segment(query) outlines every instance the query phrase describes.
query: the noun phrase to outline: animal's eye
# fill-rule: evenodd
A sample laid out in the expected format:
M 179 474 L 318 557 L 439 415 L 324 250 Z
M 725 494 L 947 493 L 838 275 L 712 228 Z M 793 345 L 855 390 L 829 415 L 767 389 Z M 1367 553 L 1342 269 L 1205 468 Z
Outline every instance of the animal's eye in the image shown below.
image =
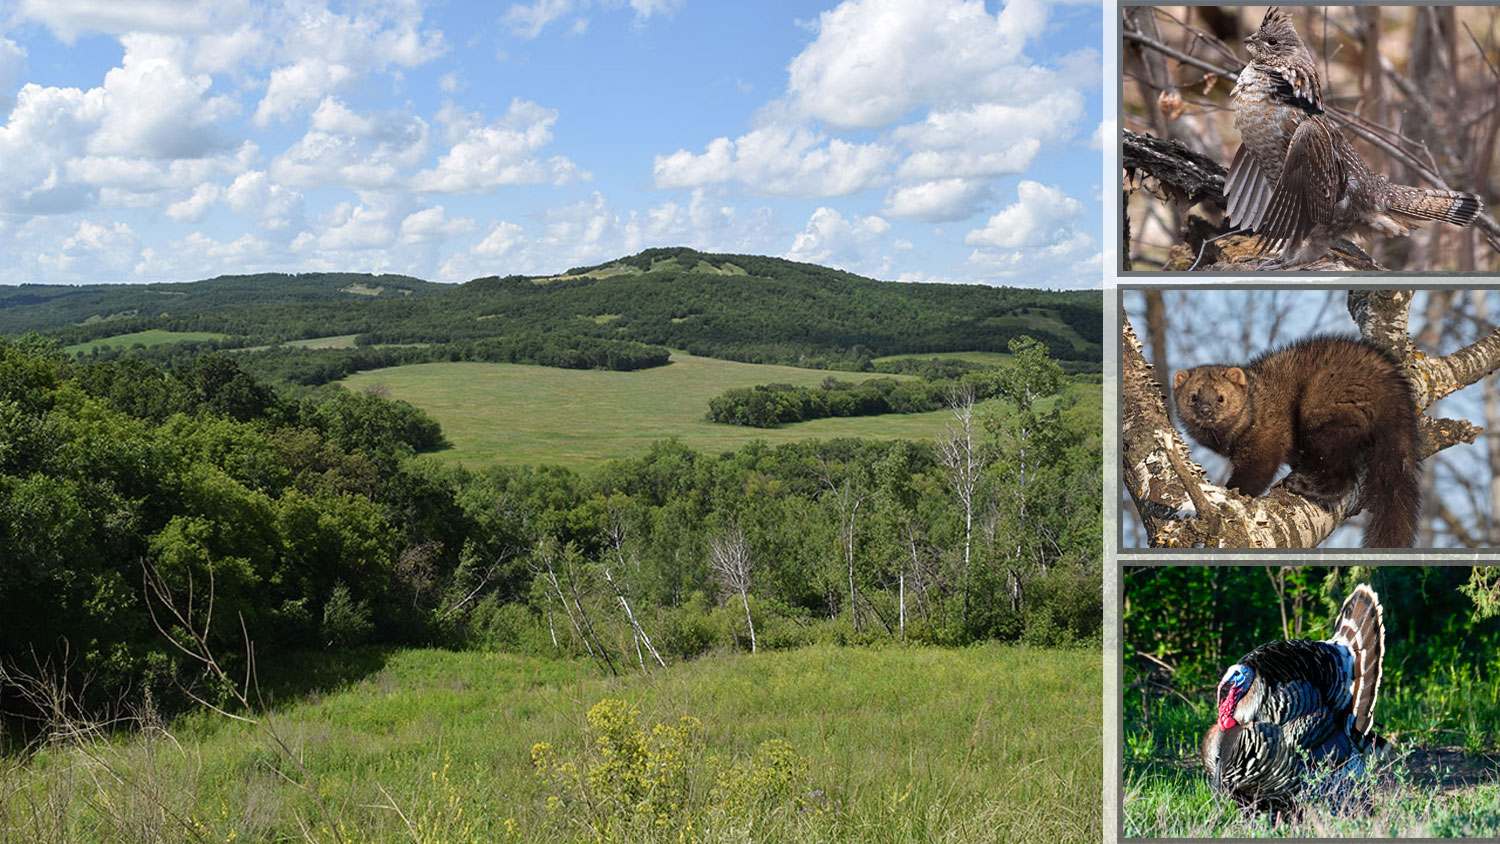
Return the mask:
M 1277 46 L 1278 42 L 1276 38 L 1268 38 L 1266 42 L 1269 46 Z
M 1223 403 L 1224 399 L 1224 397 L 1223 396 L 1220 396 L 1216 398 L 1218 403 Z

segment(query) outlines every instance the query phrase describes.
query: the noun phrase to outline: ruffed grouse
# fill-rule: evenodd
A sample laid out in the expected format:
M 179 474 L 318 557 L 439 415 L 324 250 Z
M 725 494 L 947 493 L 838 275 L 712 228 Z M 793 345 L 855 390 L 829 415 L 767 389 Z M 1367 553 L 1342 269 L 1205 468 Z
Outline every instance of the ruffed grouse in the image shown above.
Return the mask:
M 1321 258 L 1334 240 L 1352 234 L 1406 235 L 1424 220 L 1439 220 L 1462 226 L 1468 225 L 1482 208 L 1482 200 L 1475 194 L 1397 185 L 1368 168 L 1345 136 L 1325 114 L 1316 64 L 1285 11 L 1272 7 L 1257 32 L 1245 40 L 1252 60 L 1239 76 L 1231 95 L 1242 143 L 1233 160 L 1225 188 L 1231 225 L 1254 231 L 1272 245 L 1282 245 L 1281 259 L 1265 266 L 1278 270 Z

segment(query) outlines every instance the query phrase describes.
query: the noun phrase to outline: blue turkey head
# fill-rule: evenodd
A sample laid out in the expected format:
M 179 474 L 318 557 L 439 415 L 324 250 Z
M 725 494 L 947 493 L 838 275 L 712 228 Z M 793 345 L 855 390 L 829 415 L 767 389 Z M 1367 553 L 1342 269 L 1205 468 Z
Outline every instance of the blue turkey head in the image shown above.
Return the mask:
M 1255 679 L 1255 670 L 1242 664 L 1237 664 L 1230 667 L 1222 679 L 1218 687 L 1218 697 L 1219 727 L 1223 730 L 1228 730 L 1236 726 L 1244 716 L 1237 720 L 1236 711 L 1241 701 L 1249 691 Z

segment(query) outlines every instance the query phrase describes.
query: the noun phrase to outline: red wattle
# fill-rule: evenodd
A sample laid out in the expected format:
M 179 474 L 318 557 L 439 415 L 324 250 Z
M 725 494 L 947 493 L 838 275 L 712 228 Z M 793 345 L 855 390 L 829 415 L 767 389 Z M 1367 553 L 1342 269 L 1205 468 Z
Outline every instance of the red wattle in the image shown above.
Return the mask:
M 1221 730 L 1228 730 L 1238 725 L 1237 722 L 1232 715 L 1224 714 L 1219 717 L 1218 724 Z

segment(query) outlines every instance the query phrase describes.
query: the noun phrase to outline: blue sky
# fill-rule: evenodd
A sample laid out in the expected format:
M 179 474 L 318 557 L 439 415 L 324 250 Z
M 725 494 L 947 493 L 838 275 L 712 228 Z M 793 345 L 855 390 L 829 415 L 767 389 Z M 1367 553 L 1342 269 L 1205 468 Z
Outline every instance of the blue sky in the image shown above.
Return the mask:
M 840 267 L 882 279 L 1075 287 L 1101 283 L 1101 13 L 1098 4 L 884 0 L 726 2 L 722 0 L 537 0 L 527 3 L 292 0 L 0 0 L 0 283 L 183 281 L 226 273 L 328 270 L 398 272 L 446 282 L 499 274 L 547 274 L 664 245 L 775 255 Z

